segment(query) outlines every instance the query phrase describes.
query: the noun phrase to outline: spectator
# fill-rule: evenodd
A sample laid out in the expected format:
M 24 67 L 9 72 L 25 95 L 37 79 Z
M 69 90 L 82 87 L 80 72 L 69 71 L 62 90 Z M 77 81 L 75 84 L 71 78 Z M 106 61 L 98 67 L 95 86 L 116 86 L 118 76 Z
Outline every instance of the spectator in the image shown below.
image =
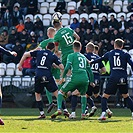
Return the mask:
M 27 17 L 26 20 L 25 24 L 25 28 L 28 32 L 29 34 L 32 30 L 33 31 L 34 24 L 33 23 L 30 18 L 31 17 Z
M 16 3 L 17 1 L 20 5 L 20 10 L 23 16 L 24 14 L 24 17 L 27 13 L 28 5 L 28 0 L 16 0 Z
M 114 0 L 103 0 L 103 4 L 102 9 L 103 12 L 108 13 L 114 12 L 113 7 Z
M 100 37 L 101 43 L 99 51 L 99 55 L 101 56 L 107 52 L 108 50 L 108 46 L 110 43 L 110 39 L 111 35 L 109 29 L 107 28 L 106 27 L 103 33 L 102 33 Z
M 44 31 L 39 31 L 39 36 L 37 40 L 37 44 L 41 44 L 39 43 L 42 42 L 45 38 L 43 32 Z
M 82 45 L 83 43 L 83 36 L 84 32 L 81 30 L 79 29 L 81 28 L 76 28 L 75 31 L 79 36 L 80 38 L 79 42 L 80 41 Z M 81 54 L 82 53 L 85 51 L 81 50 Z
M 15 26 L 20 23 L 18 22 L 21 20 L 23 20 L 22 15 L 20 11 L 18 6 L 15 6 L 13 9 L 12 22 L 13 20 L 13 26 Z
M 73 18 L 73 22 L 74 23 L 70 24 L 70 28 L 74 30 L 77 28 L 79 28 L 80 24 L 77 18 Z
M 80 23 L 80 26 L 79 27 L 81 31 L 85 33 L 86 29 L 87 31 L 88 25 L 88 20 L 87 22 L 86 18 L 82 17 L 82 19 Z
M 8 37 L 9 39 L 8 32 L 7 30 L 3 30 L 3 31 L 0 36 L 0 46 L 5 47 L 5 46 L 8 42 Z
M 113 32 L 115 28 L 116 29 L 118 30 L 119 28 L 119 24 L 116 18 L 115 19 L 113 13 L 110 17 L 109 25 L 109 29 L 112 33 Z
M 37 37 L 35 33 L 36 32 L 31 31 L 30 35 L 28 39 L 28 43 L 27 48 L 28 51 L 31 50 L 35 49 L 37 46 Z
M 15 45 L 17 38 L 18 40 L 18 35 L 15 29 L 12 29 L 10 34 L 9 35 L 8 44 L 6 44 L 5 48 L 8 50 L 12 51 L 12 50 Z
M 132 12 L 133 10 L 133 0 L 128 0 L 128 4 L 127 8 L 129 12 Z
M 10 12 L 13 12 L 13 7 L 16 1 L 17 0 L 2 0 L 2 5 L 1 10 L 2 14 L 7 10 L 5 9 L 9 9 Z
M 102 0 L 92 0 L 93 11 L 94 9 L 98 9 L 100 13 L 101 11 L 102 13 Z
M 124 39 L 125 45 L 124 43 L 124 48 L 128 50 L 133 49 L 133 32 L 132 34 L 129 28 L 127 28 L 124 35 Z
M 87 29 L 85 34 L 83 36 L 82 51 L 84 54 L 85 52 L 85 47 L 87 44 L 87 43 L 91 41 L 92 42 L 93 35 L 92 34 L 91 29 Z
M 133 13 L 130 17 L 130 20 L 128 21 L 128 25 L 130 29 L 130 30 L 133 34 Z
M 109 28 L 109 24 L 108 20 L 106 16 L 103 16 L 101 21 L 100 22 L 100 28 L 101 32 L 103 32 L 105 28 Z
M 24 68 L 22 69 L 22 74 L 23 74 L 23 76 L 25 76 L 28 75 L 32 77 L 35 76 L 35 68 L 34 65 L 32 66 L 33 63 L 35 64 L 34 62 L 35 62 L 35 59 L 31 57 L 28 57 L 24 62 L 24 63 L 23 63 L 22 68 Z M 33 63 L 32 62 L 33 62 Z
M 13 48 L 13 52 L 14 50 L 17 54 L 16 58 L 15 56 L 14 59 L 14 63 L 17 64 L 18 64 L 24 52 L 24 50 L 22 46 L 20 45 L 20 41 L 18 40 L 17 39 L 14 47 Z
M 101 46 L 100 45 L 101 41 L 100 38 L 100 34 L 101 34 L 99 29 L 97 28 L 96 28 L 92 39 L 94 44 L 97 45 Z
M 91 31 L 91 29 L 87 29 L 86 32 L 83 37 L 84 43 L 86 47 L 86 44 L 91 41 L 92 42 L 93 35 Z
M 66 12 L 66 4 L 65 0 L 58 0 L 56 7 L 54 10 L 56 12 L 60 12 L 61 13 Z
M 6 9 L 6 10 L 2 17 L 2 25 L 4 26 L 8 26 L 9 29 L 12 25 L 12 16 L 9 11 L 9 9 Z
M 38 9 L 37 10 L 38 1 L 36 0 L 27 0 L 28 2 L 28 9 L 27 14 L 34 14 L 32 15 L 36 14 Z
M 24 49 L 25 50 L 28 43 L 28 35 L 26 30 L 24 28 L 23 30 L 19 35 L 20 44 L 21 44 Z
M 16 25 L 16 28 L 18 33 L 22 32 L 25 27 L 24 22 L 23 24 L 23 20 L 20 20 L 18 25 Z
M 115 41 L 115 39 L 120 38 L 121 38 L 121 36 L 118 31 L 118 30 L 115 29 L 111 35 L 111 40 Z
M 126 29 L 128 28 L 128 24 L 126 20 L 125 20 L 123 15 L 122 14 L 121 19 L 119 23 L 119 31 L 122 37 L 123 37 L 125 30 Z
M 88 24 L 88 28 L 91 29 L 91 30 L 93 33 L 95 29 L 98 28 L 99 28 L 98 22 L 96 20 L 95 21 L 93 17 L 88 18 L 90 19 L 90 23 Z
M 43 23 L 39 16 L 36 17 L 36 22 L 34 24 L 34 30 L 36 34 L 37 36 L 40 30 L 41 31 L 43 28 Z
M 92 0 L 81 0 L 80 7 L 79 5 L 78 10 L 79 14 L 81 14 L 85 12 L 89 14 L 92 12 Z

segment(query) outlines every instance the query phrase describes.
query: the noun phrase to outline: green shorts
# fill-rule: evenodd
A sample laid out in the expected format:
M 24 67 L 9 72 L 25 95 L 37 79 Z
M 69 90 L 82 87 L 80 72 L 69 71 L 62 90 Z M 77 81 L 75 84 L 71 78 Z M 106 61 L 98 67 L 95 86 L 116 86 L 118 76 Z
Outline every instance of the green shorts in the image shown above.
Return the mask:
M 88 80 L 83 78 L 83 80 L 80 80 L 76 78 L 71 78 L 71 80 L 66 81 L 66 82 L 61 88 L 61 89 L 64 93 L 68 93 L 66 92 L 71 91 L 72 92 L 77 89 L 80 93 L 81 95 L 85 95 L 87 91 L 89 82 L 88 81 Z

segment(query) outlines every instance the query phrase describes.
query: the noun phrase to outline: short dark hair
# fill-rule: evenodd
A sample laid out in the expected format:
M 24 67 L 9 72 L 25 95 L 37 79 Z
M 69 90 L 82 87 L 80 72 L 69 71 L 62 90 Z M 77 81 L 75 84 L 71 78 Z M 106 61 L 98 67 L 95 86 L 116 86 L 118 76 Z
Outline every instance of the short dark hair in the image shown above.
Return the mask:
M 116 38 L 114 43 L 120 48 L 123 46 L 124 42 L 123 40 L 118 38 L 117 40 Z
M 55 21 L 54 19 L 53 24 L 55 28 L 60 26 L 62 24 L 58 21 Z
M 74 41 L 73 44 L 73 48 L 77 50 L 79 50 L 81 47 L 81 43 L 78 41 Z
M 48 47 L 46 48 L 51 50 L 55 48 L 55 46 L 53 42 L 49 42 L 47 46 Z

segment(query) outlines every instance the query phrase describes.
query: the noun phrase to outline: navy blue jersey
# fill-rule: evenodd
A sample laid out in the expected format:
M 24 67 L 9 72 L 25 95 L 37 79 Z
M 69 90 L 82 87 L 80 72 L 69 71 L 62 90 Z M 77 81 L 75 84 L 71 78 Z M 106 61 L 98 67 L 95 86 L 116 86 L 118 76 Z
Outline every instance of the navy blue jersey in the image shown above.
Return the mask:
M 128 53 L 118 49 L 113 49 L 115 50 L 110 50 L 112 51 L 108 52 L 105 54 L 100 58 L 96 61 L 93 61 L 95 62 L 93 63 L 98 62 L 102 60 L 109 60 L 110 66 L 111 75 L 110 76 L 116 77 L 120 78 L 118 77 L 124 76 L 124 77 L 126 76 L 127 78 L 127 62 L 132 68 L 133 71 L 133 63 L 131 57 Z
M 4 54 L 11 56 L 13 56 L 9 51 L 0 46 L 0 52 L 2 52 Z
M 91 69 L 94 75 L 100 76 L 99 69 L 103 68 L 104 66 L 102 62 L 103 61 L 100 62 L 91 64 Z M 85 56 L 88 60 L 93 61 L 99 58 L 99 56 L 93 53 L 86 53 Z
M 58 57 L 49 50 L 36 50 L 38 51 L 30 52 L 30 53 L 32 57 L 36 57 L 37 62 L 36 75 L 37 77 L 41 77 L 44 76 L 48 77 L 52 76 L 51 71 L 52 64 L 55 63 L 57 65 L 61 64 L 61 62 Z

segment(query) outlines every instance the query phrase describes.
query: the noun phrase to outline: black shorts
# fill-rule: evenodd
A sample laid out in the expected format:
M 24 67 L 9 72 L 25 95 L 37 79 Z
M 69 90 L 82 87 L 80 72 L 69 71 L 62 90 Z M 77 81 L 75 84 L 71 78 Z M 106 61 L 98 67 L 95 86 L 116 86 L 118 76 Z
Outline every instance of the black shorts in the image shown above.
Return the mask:
M 92 94 L 98 94 L 99 92 L 99 86 L 95 86 L 93 89 L 93 87 L 89 85 L 88 88 L 87 92 L 85 93 L 89 96 L 92 96 Z
M 107 94 L 112 95 L 110 94 L 115 95 L 117 91 L 118 88 L 121 95 L 122 94 L 127 94 L 128 92 L 127 78 L 126 77 L 122 77 L 118 78 L 110 77 L 112 78 L 109 78 L 106 89 L 105 89 L 104 93 Z
M 94 74 L 94 79 L 95 87 L 93 87 L 89 85 L 88 88 L 87 92 L 85 93 L 89 96 L 92 96 L 92 94 L 98 94 L 100 89 L 100 80 L 99 76 L 95 76 Z
M 56 85 L 55 81 L 53 77 L 47 77 L 49 78 L 43 77 L 45 78 L 41 77 L 35 77 L 35 92 L 38 93 L 42 93 L 44 89 L 45 86 L 48 91 L 53 93 L 54 92 L 57 90 L 58 90 L 57 83 Z

